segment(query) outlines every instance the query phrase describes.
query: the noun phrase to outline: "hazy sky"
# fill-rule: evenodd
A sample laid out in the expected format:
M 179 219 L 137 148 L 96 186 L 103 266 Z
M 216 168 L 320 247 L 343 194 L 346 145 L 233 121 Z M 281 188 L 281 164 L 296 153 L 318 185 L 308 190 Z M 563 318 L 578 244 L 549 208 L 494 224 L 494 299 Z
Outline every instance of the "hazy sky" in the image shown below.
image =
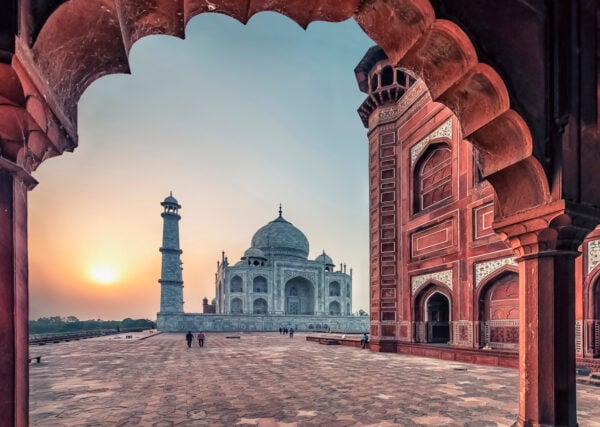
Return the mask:
M 312 260 L 325 249 L 335 263 L 344 262 L 354 270 L 353 310 L 368 309 L 368 165 L 366 131 L 355 111 L 366 96 L 358 90 L 353 70 L 372 43 L 353 20 L 338 24 L 312 23 L 306 32 L 282 15 L 261 12 L 245 26 L 228 17 L 209 13 L 194 18 L 187 27 L 186 40 L 165 36 L 150 36 L 135 43 L 130 56 L 132 75 L 107 75 L 89 86 L 79 103 L 79 148 L 42 164 L 34 176 L 41 183 L 29 194 L 30 318 L 54 315 L 74 315 L 82 319 L 155 318 L 159 309 L 162 219 L 160 202 L 172 191 L 182 206 L 180 227 L 186 312 L 201 312 L 202 297 L 214 298 L 214 272 L 222 249 L 232 262 L 239 260 L 256 230 L 276 218 L 279 203 L 283 204 L 283 216 L 307 235 Z M 100 283 L 102 272 L 111 283 Z

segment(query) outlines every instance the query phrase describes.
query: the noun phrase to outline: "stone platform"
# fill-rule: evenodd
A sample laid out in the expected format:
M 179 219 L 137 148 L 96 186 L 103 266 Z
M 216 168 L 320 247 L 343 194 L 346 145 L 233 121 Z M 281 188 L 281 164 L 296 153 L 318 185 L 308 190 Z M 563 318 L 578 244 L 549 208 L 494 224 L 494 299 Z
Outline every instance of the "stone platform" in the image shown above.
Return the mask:
M 208 334 L 204 348 L 186 346 L 183 334 L 151 334 L 142 333 L 130 339 L 106 338 L 47 345 L 39 349 L 44 355 L 42 363 L 30 365 L 30 424 L 34 426 L 254 426 L 437 426 L 508 426 L 516 420 L 518 393 L 517 370 L 467 364 L 398 354 L 378 353 L 340 345 L 323 345 L 306 341 L 306 334 L 298 333 L 291 339 L 278 333 L 237 333 L 238 339 L 226 339 L 231 333 Z M 600 427 L 600 389 L 578 385 L 578 418 L 580 427 Z

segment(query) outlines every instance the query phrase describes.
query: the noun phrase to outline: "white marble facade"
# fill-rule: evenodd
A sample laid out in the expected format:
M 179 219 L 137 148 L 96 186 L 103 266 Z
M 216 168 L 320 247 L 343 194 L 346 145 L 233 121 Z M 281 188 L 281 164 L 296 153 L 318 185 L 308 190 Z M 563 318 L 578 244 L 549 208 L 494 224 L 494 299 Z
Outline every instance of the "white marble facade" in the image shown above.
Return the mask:
M 352 314 L 352 276 L 346 273 L 346 266 L 342 265 L 336 271 L 332 259 L 324 252 L 313 260 L 308 260 L 309 246 L 308 240 L 302 232 L 283 218 L 280 208 L 278 217 L 261 228 L 254 234 L 250 247 L 237 263 L 231 265 L 223 253 L 216 275 L 216 314 L 289 315 L 332 316 L 348 316 Z

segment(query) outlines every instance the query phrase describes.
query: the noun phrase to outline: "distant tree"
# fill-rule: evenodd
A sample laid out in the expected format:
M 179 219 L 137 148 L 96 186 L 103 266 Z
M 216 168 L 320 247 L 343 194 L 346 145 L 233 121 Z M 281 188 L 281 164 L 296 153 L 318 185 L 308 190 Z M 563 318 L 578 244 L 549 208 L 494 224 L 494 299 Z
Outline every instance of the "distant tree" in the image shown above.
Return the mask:
M 361 316 L 369 316 L 369 313 L 362 309 L 359 309 L 358 311 L 358 315 Z
M 64 319 L 59 316 L 52 316 L 54 317 L 41 318 L 29 321 L 29 330 L 30 334 L 58 333 L 65 332 L 70 332 L 89 331 L 102 329 L 106 330 L 129 329 L 155 329 L 155 324 L 151 320 L 145 319 L 135 319 L 127 318 L 122 321 L 108 320 L 110 321 L 104 321 L 100 319 L 80 320 L 73 316 L 68 316 Z

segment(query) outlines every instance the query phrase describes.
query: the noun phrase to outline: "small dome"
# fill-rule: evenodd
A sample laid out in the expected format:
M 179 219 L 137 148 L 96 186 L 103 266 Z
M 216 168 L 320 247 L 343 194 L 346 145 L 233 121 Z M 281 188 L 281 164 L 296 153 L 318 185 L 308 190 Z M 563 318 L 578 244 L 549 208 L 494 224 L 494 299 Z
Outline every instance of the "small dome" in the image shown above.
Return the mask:
M 172 196 L 172 191 L 169 196 L 167 196 L 161 204 L 163 206 L 173 206 L 178 208 L 182 208 L 181 207 L 176 199 Z
M 242 259 L 255 258 L 257 258 L 266 259 L 265 255 L 263 251 L 257 248 L 251 247 L 245 251 L 243 256 Z
M 318 262 L 322 263 L 326 265 L 334 266 L 333 262 L 331 257 L 329 257 L 323 250 L 323 253 L 316 258 L 315 261 Z

